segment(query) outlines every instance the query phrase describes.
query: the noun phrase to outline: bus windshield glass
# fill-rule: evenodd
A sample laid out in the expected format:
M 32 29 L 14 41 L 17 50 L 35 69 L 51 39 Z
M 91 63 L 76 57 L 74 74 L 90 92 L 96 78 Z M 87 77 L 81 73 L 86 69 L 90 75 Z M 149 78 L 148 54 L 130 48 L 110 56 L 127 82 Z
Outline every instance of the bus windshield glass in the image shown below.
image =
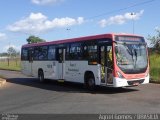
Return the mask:
M 124 41 L 126 42 L 120 41 L 122 42 L 116 42 L 115 48 L 116 60 L 117 64 L 122 71 L 127 74 L 133 74 L 144 73 L 146 71 L 148 63 L 147 52 L 146 44 L 143 42 L 136 42 L 130 41 L 128 42 Z

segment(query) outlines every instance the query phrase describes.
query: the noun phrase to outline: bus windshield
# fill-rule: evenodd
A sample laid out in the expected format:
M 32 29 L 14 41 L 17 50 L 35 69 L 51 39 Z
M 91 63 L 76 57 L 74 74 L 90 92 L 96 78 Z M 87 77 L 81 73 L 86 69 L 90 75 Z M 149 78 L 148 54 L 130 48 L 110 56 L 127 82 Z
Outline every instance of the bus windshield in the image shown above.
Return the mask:
M 133 74 L 144 73 L 146 71 L 148 63 L 146 47 L 146 45 L 142 42 L 138 44 L 133 42 L 124 42 L 118 43 L 117 41 L 115 48 L 116 60 L 117 64 L 122 71 L 127 74 Z

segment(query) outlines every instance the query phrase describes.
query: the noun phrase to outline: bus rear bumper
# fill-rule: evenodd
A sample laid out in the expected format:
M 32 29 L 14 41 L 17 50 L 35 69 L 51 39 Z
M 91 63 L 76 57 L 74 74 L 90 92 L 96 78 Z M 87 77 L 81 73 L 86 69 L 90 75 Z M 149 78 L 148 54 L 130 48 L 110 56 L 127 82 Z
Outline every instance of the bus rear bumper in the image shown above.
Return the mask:
M 115 77 L 113 79 L 113 87 L 120 87 L 133 86 L 137 86 L 141 84 L 145 84 L 149 83 L 149 75 L 144 78 L 139 79 L 135 79 L 129 80 Z

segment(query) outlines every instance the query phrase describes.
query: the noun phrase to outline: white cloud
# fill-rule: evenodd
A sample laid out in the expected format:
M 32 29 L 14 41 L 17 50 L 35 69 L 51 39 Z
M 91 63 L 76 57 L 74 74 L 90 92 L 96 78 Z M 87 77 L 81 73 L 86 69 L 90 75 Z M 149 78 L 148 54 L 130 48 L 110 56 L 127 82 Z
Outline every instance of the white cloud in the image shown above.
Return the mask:
M 13 47 L 16 51 L 20 51 L 21 50 L 21 46 L 17 46 L 12 44 L 10 45 L 8 45 L 4 46 L 3 51 L 5 52 L 9 49 L 7 48 Z
M 102 27 L 107 27 L 105 26 L 116 24 L 120 25 L 125 23 L 130 20 L 137 20 L 143 15 L 144 11 L 144 10 L 139 11 L 141 12 L 135 13 L 130 14 L 132 13 L 126 13 L 123 15 L 118 15 L 111 17 L 108 19 L 104 19 L 100 21 L 99 20 L 99 25 Z
M 48 5 L 55 4 L 63 1 L 61 0 L 31 0 L 32 3 L 38 5 Z
M 3 40 L 7 38 L 7 35 L 4 33 L 0 33 L 0 40 Z
M 49 20 L 47 16 L 46 16 L 41 13 L 31 13 L 29 16 L 23 19 L 18 21 L 13 24 L 8 26 L 7 29 L 10 31 L 15 32 L 19 32 L 29 34 L 36 34 L 48 31 L 49 30 L 51 30 L 57 28 L 65 27 L 69 26 L 78 25 L 82 24 L 84 22 L 84 18 L 83 17 L 79 17 L 76 19 L 68 17 L 60 18 L 56 18 L 52 20 Z
M 156 31 L 160 31 L 160 27 L 158 26 L 156 26 L 155 29 Z

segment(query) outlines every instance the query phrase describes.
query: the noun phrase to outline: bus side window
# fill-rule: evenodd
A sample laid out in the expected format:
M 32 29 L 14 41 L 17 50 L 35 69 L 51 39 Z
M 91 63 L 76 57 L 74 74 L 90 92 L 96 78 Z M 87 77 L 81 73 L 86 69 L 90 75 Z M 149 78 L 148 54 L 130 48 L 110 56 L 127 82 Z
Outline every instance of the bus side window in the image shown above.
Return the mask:
M 58 56 L 58 61 L 61 62 L 62 62 L 63 58 L 63 53 L 62 49 L 58 49 L 58 54 L 57 58 Z
M 47 53 L 48 55 L 48 47 L 47 46 L 43 46 L 39 48 L 39 55 L 38 56 L 39 60 L 47 60 L 48 58 Z
M 92 46 L 88 46 L 88 51 L 89 57 L 88 55 L 89 64 L 97 64 L 98 55 L 97 54 L 97 45 L 90 45 Z
M 73 43 L 73 45 L 72 43 L 70 47 L 69 56 L 70 60 L 81 60 L 82 58 L 82 48 L 81 43 Z
M 33 48 L 29 48 L 28 54 L 28 58 L 29 62 L 32 62 L 33 60 L 33 55 L 34 53 Z
M 34 60 L 38 60 L 39 59 L 38 55 L 39 57 L 39 47 L 35 47 L 34 50 Z
M 98 47 L 97 48 L 96 42 L 91 41 L 89 42 L 85 42 L 83 45 L 83 50 L 82 48 L 83 52 L 83 58 L 84 60 L 88 60 L 89 65 L 90 64 L 92 64 L 96 65 L 97 63 L 98 55 L 97 51 Z
M 34 60 L 47 60 L 48 58 L 47 54 L 48 56 L 48 47 L 46 46 L 41 46 L 39 47 L 35 47 L 34 50 L 34 55 L 33 56 Z
M 66 52 L 65 56 L 66 60 L 70 60 L 70 46 L 68 44 L 66 48 Z
M 26 48 L 22 48 L 21 60 L 24 61 L 28 60 L 28 49 Z
M 84 46 L 83 53 L 83 59 L 87 60 L 89 55 L 87 46 Z
M 56 55 L 55 46 L 49 46 L 48 53 L 48 60 L 55 60 Z

